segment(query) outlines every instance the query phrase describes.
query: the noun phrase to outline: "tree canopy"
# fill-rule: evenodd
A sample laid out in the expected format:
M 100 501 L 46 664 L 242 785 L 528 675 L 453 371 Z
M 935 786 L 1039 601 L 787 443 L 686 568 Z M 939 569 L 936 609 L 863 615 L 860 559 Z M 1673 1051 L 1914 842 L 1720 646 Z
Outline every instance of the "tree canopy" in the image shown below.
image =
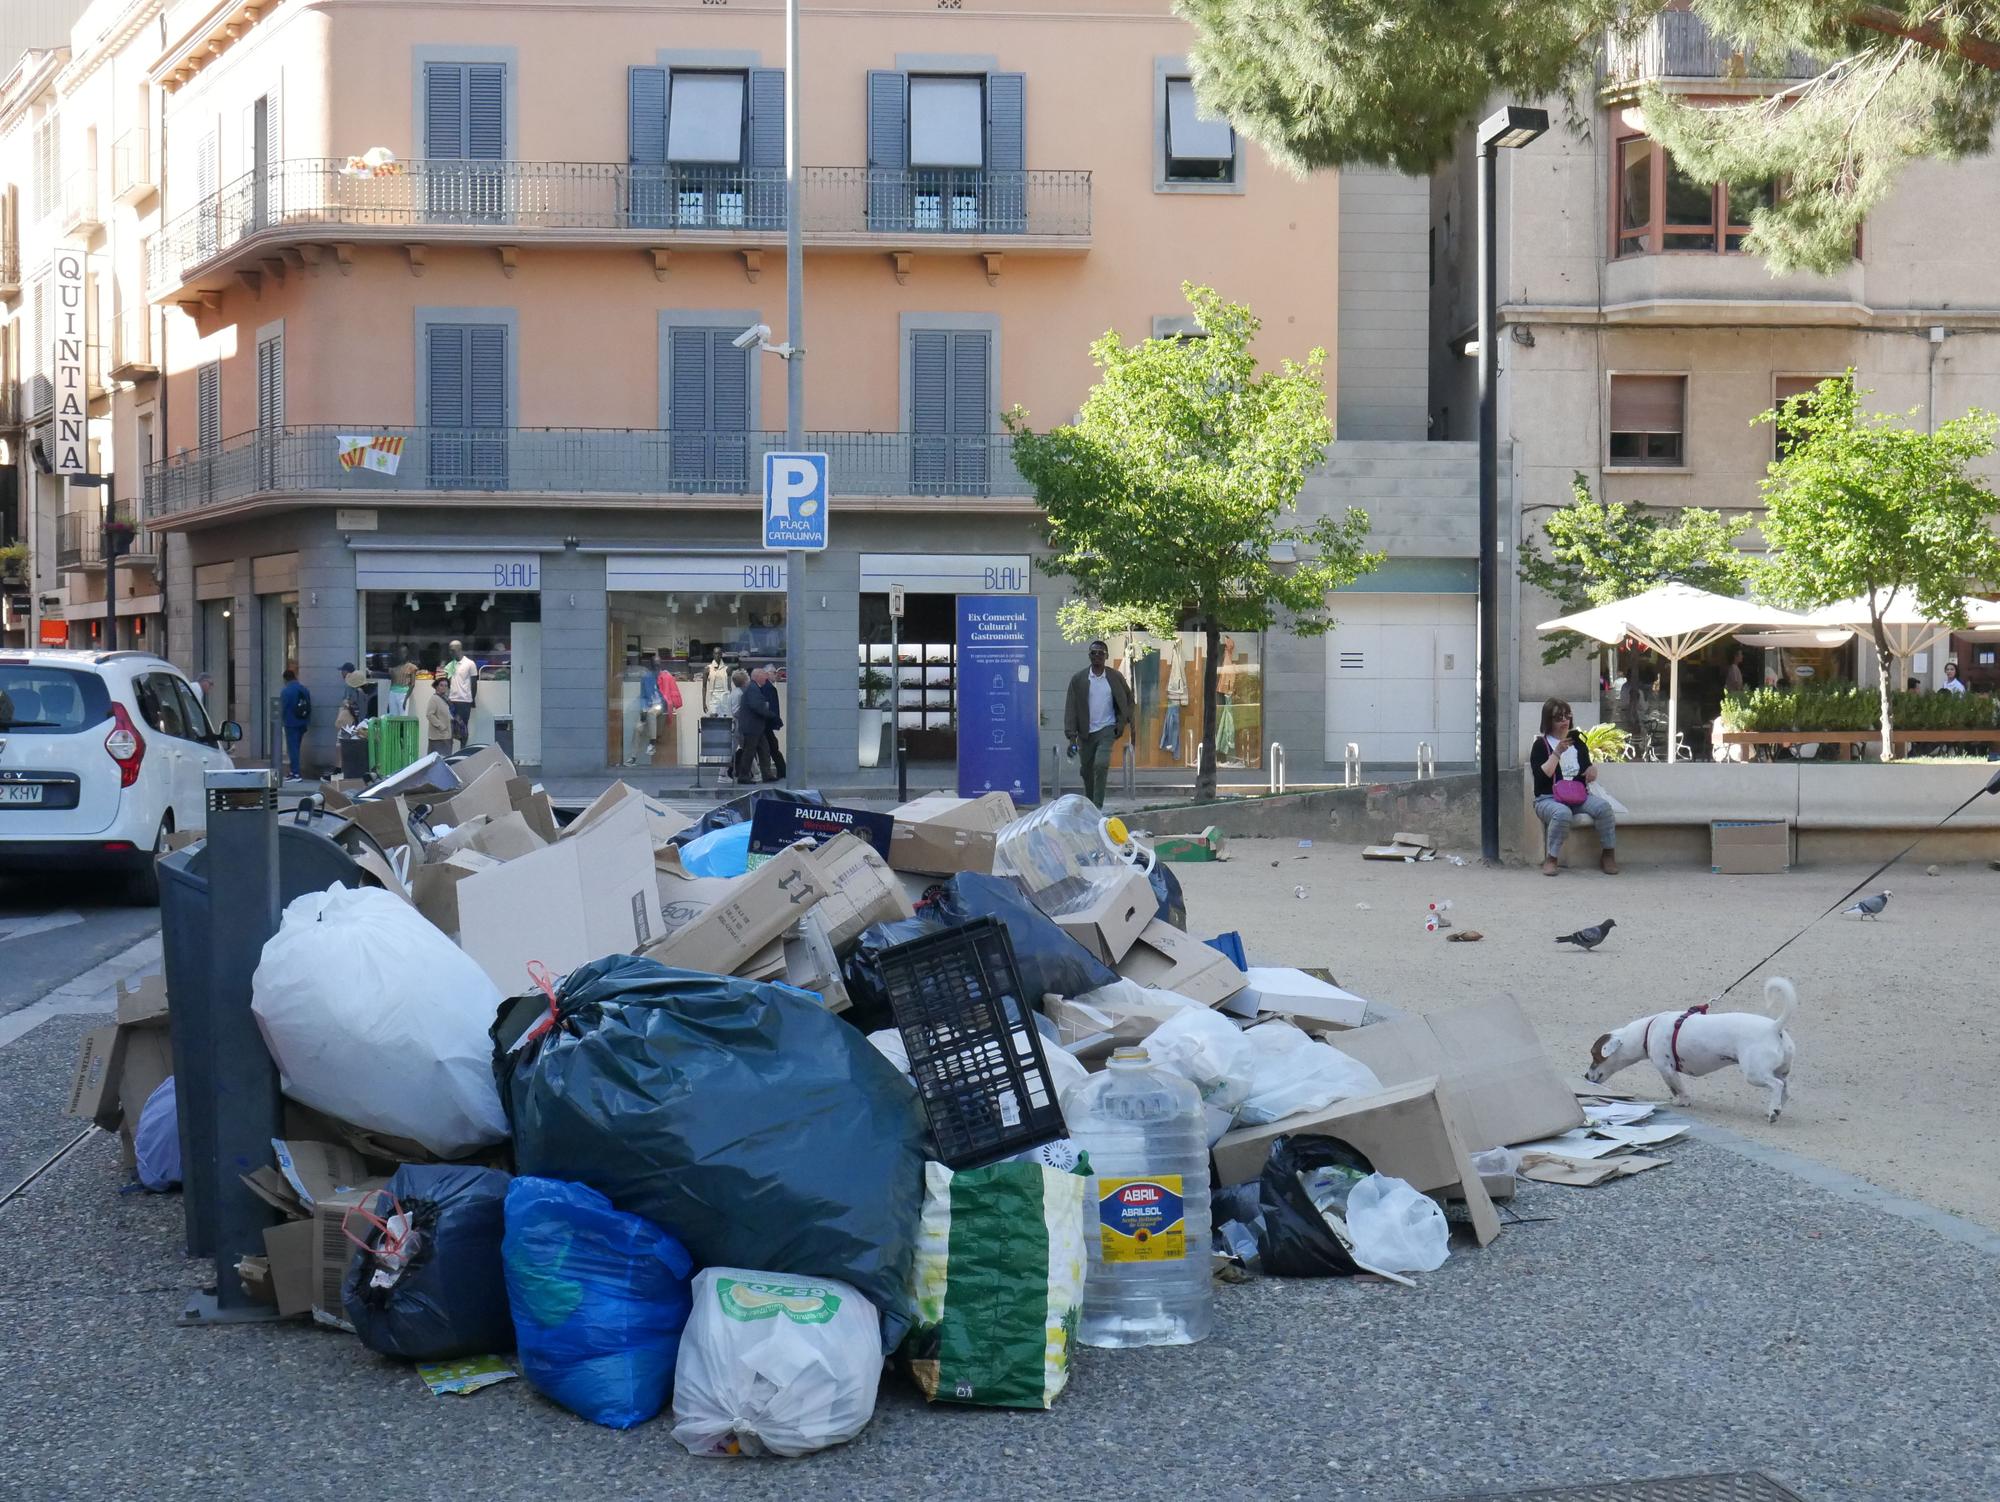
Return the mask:
M 1574 474 L 1572 502 L 1550 514 L 1543 525 L 1549 550 L 1545 557 L 1531 540 L 1524 540 L 1519 557 L 1522 579 L 1552 596 L 1565 614 L 1624 599 L 1665 583 L 1678 582 L 1725 595 L 1736 595 L 1750 575 L 1750 561 L 1734 547 L 1751 522 L 1747 515 L 1732 521 L 1715 510 L 1680 508 L 1672 522 L 1627 504 L 1593 497 L 1586 475 Z M 1544 662 L 1552 663 L 1594 644 L 1572 633 L 1560 633 L 1544 647 Z
M 1282 621 L 1297 635 L 1321 635 L 1335 625 L 1326 597 L 1381 561 L 1364 547 L 1370 521 L 1364 511 L 1297 521 L 1297 496 L 1331 440 L 1322 348 L 1260 373 L 1251 346 L 1260 325 L 1249 308 L 1189 282 L 1182 287 L 1202 335 L 1124 342 L 1114 330 L 1096 340 L 1090 352 L 1100 374 L 1074 423 L 1036 434 L 1019 408 L 1006 414 L 1017 465 L 1046 515 L 1047 570 L 1073 579 L 1079 598 L 1062 612 L 1065 631 L 1088 635 L 1131 622 L 1168 632 L 1191 613 L 1209 640 L 1203 676 L 1204 728 L 1198 790 L 1213 794 L 1218 642 L 1222 631 L 1264 630 Z
M 1841 0 L 1691 0 L 1692 10 L 1743 53 L 1746 76 L 1777 75 L 1757 61 L 1801 51 L 1825 65 L 1814 79 L 1737 104 L 1692 106 L 1652 85 L 1641 96 L 1646 127 L 1696 182 L 1744 186 L 1781 181 L 1785 192 L 1753 212 L 1748 247 L 1777 270 L 1832 270 L 1853 258 L 1858 226 L 1912 160 L 1984 153 L 2000 111 L 2000 0 L 1900 0 L 1880 5 Z M 1189 57 L 1199 97 L 1295 172 L 1365 163 L 1425 175 L 1449 158 L 1462 133 L 1494 98 L 1587 100 L 1595 89 L 1598 49 L 1607 33 L 1637 34 L 1671 0 L 1454 0 L 1450 5 L 1413 5 L 1407 0 L 1175 0 L 1199 34 Z

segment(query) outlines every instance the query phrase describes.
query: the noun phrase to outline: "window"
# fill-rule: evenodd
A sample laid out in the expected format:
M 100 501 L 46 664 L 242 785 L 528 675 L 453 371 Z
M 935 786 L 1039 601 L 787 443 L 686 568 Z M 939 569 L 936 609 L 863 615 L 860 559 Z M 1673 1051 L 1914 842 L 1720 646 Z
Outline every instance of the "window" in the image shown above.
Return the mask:
M 35 217 L 42 220 L 56 211 L 60 194 L 58 138 L 58 120 L 52 115 L 45 118 L 36 129 L 34 137 L 33 192 Z
M 281 332 L 260 339 L 256 345 L 258 411 L 257 415 L 259 483 L 266 488 L 274 488 L 279 480 L 279 444 L 284 430 L 284 382 L 283 337 Z
M 1616 210 L 1616 254 L 1621 257 L 1657 251 L 1720 253 L 1740 252 L 1750 230 L 1749 217 L 1754 208 L 1776 202 L 1776 188 L 1771 184 L 1731 187 L 1727 185 L 1703 186 L 1686 175 L 1660 145 L 1641 135 L 1628 135 L 1616 141 L 1613 152 Z
M 911 379 L 912 487 L 916 494 L 985 494 L 988 482 L 988 434 L 991 417 L 991 336 L 985 331 L 914 330 L 911 334 Z
M 1818 376 L 1781 376 L 1774 377 L 1773 408 L 1781 413 L 1774 425 L 1774 458 L 1783 458 L 1798 440 L 1800 434 L 1785 421 L 1782 410 L 1788 400 L 1795 397 L 1810 397 L 1823 380 L 1841 378 Z M 1808 401 L 1803 404 L 1809 412 L 1811 403 Z
M 275 88 L 254 99 L 244 110 L 244 152 L 245 170 L 250 175 L 249 210 L 252 230 L 269 223 L 275 207 L 281 210 L 282 205 L 273 205 L 274 184 L 282 180 L 280 132 L 281 108 L 279 92 Z
M 499 324 L 433 324 L 426 327 L 425 355 L 427 363 L 426 420 L 429 427 L 429 477 L 432 484 L 446 488 L 505 489 L 507 480 L 507 449 L 509 340 L 506 326 Z
M 205 452 L 219 448 L 221 441 L 220 390 L 220 361 L 211 361 L 197 369 L 197 447 Z
M 899 71 L 876 70 L 868 76 L 868 217 L 872 231 L 1025 232 L 1028 216 L 1024 118 L 1025 79 L 1018 73 L 911 76 Z
M 784 76 L 782 70 L 757 68 L 740 71 L 633 66 L 628 72 L 628 156 L 630 171 L 626 210 L 634 227 L 782 229 L 784 221 Z
M 191 740 L 210 742 L 214 740 L 214 726 L 202 702 L 195 693 L 191 685 L 182 679 L 175 678 L 170 681 L 179 704 L 183 721 Z
M 1229 182 L 1234 180 L 1236 149 L 1235 133 L 1227 120 L 1205 114 L 1199 106 L 1191 79 L 1173 78 L 1167 81 L 1167 105 L 1165 127 L 1165 176 L 1169 182 Z
M 741 72 L 696 72 L 676 71 L 672 73 L 668 115 L 669 122 L 667 159 L 672 164 L 741 165 L 745 114 L 745 79 Z
M 914 168 L 980 168 L 985 165 L 983 117 L 983 81 L 976 77 L 917 77 L 910 79 L 910 165 Z
M 1685 375 L 1614 375 L 1610 377 L 1608 463 L 1613 466 L 1680 467 L 1684 462 Z
M 471 223 L 498 222 L 501 216 L 503 180 L 497 164 L 504 158 L 506 146 L 506 65 L 499 63 L 428 63 L 425 67 L 425 155 L 430 159 L 425 174 L 428 216 L 434 220 Z
M 737 494 L 748 488 L 748 434 L 751 424 L 750 377 L 753 351 L 735 347 L 736 328 L 672 327 L 667 330 L 667 377 L 671 483 L 675 490 Z
M 155 673 L 138 676 L 134 681 L 134 695 L 143 719 L 150 728 L 165 735 L 181 739 L 190 738 L 181 703 L 176 691 L 174 678 L 166 674 Z

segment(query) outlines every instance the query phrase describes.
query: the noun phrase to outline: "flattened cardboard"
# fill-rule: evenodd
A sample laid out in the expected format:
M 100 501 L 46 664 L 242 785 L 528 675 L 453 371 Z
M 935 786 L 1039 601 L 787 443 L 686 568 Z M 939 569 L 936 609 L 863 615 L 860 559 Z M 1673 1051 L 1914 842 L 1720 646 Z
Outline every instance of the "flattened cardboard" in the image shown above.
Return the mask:
M 266 1228 L 263 1234 L 271 1288 L 280 1317 L 290 1318 L 310 1315 L 313 1303 L 313 1252 L 316 1230 L 312 1220 L 301 1219 Z
M 460 841 L 456 833 L 433 845 L 427 852 L 428 859 L 435 860 L 441 856 L 467 850 L 479 853 L 497 861 L 513 860 L 545 848 L 549 844 L 531 829 L 526 818 L 520 812 L 510 811 L 500 816 L 484 816 L 479 827 Z
M 1500 997 L 1435 1012 L 1408 1016 L 1339 1033 L 1330 1042 L 1371 1069 L 1387 1086 L 1435 1076 L 1444 1079 L 1473 1151 L 1550 1137 L 1584 1122 L 1575 1096 L 1550 1062 L 1533 1027 L 1512 997 Z
M 434 829 L 448 825 L 454 828 L 481 816 L 494 818 L 513 812 L 509 786 L 514 774 L 494 765 L 465 785 L 461 790 L 432 804 L 427 820 Z
M 1110 880 L 1095 883 L 1093 899 L 1081 909 L 1054 917 L 1057 925 L 1102 962 L 1113 965 L 1125 957 L 1143 932 L 1154 924 L 1159 903 L 1145 871 L 1130 866 Z
M 159 1086 L 174 1073 L 170 1033 L 162 1027 L 119 1028 L 126 1036 L 119 1062 L 118 1093 L 120 1114 L 126 1129 L 135 1129 L 146 1101 Z
M 834 953 L 843 952 L 854 944 L 864 930 L 872 924 L 910 918 L 915 912 L 896 874 L 875 847 L 852 834 L 841 834 L 810 854 L 812 863 L 827 894 L 814 915 Z
M 1121 976 L 1152 988 L 1169 991 L 1212 1007 L 1228 1000 L 1246 985 L 1246 976 L 1227 956 L 1163 921 L 1154 918 L 1141 931 L 1132 947 L 1115 966 Z
M 478 774 L 471 770 L 463 779 L 439 753 L 432 752 L 374 784 L 360 801 L 375 801 L 396 797 L 409 796 L 421 802 L 430 802 L 453 793 Z
M 629 800 L 581 835 L 468 876 L 456 885 L 460 946 L 484 969 L 504 995 L 512 995 L 527 982 L 529 961 L 539 961 L 559 975 L 605 955 L 636 952 L 659 938 L 658 896 L 645 809 Z
M 625 803 L 635 801 L 646 811 L 650 841 L 656 851 L 670 845 L 673 836 L 693 826 L 694 821 L 620 780 L 608 788 L 556 836 L 560 841 L 580 837 Z
M 824 927 L 824 918 L 829 902 L 806 914 L 783 938 L 784 978 L 787 984 L 817 994 L 828 1011 L 837 1013 L 850 1009 L 851 1000 L 842 979 L 839 961 Z
M 667 865 L 660 864 L 660 856 L 656 854 L 656 890 L 660 906 L 662 940 L 676 932 L 720 902 L 727 900 L 734 887 L 736 878 L 697 878 L 679 874 L 678 862 Z
M 546 792 L 529 778 L 515 777 L 507 783 L 510 803 L 514 812 L 520 813 L 534 832 L 546 843 L 554 843 L 559 836 L 559 828 L 555 820 L 553 804 Z
M 735 973 L 740 978 L 753 981 L 770 981 L 784 979 L 786 972 L 786 962 L 782 936 L 772 940 L 749 959 L 743 962 Z
M 728 883 L 731 891 L 665 937 L 640 951 L 666 965 L 730 976 L 826 898 L 826 889 L 808 852 L 795 847 L 771 858 L 757 869 Z
M 130 982 L 120 982 L 115 1018 L 120 1027 L 164 1027 L 168 1025 L 169 1001 L 164 975 L 149 975 Z
M 366 1161 L 357 1152 L 334 1142 L 282 1139 L 271 1143 L 276 1161 L 275 1170 L 290 1191 L 297 1205 L 287 1213 L 308 1214 L 320 1202 L 347 1191 L 387 1182 L 370 1174 Z M 245 1182 L 256 1188 L 253 1175 L 245 1175 Z
M 441 861 L 428 862 L 414 870 L 411 899 L 419 912 L 439 930 L 449 936 L 456 936 L 460 928 L 457 888 L 464 879 L 500 864 L 496 859 L 476 850 L 462 850 Z
M 1422 1192 L 1448 1190 L 1465 1200 L 1478 1243 L 1484 1247 L 1498 1235 L 1501 1226 L 1480 1177 L 1472 1167 L 1447 1089 L 1436 1078 L 1409 1082 L 1372 1095 L 1337 1102 L 1321 1111 L 1303 1113 L 1269 1124 L 1233 1129 L 1211 1148 L 1218 1182 L 1225 1187 L 1252 1181 L 1261 1174 L 1271 1144 L 1277 1137 L 1294 1134 L 1334 1136 L 1353 1145 L 1366 1155 L 1379 1173 L 1406 1180 Z
M 1009 793 L 997 790 L 974 798 L 964 798 L 941 792 L 931 793 L 891 810 L 891 814 L 899 823 L 924 824 L 986 832 L 997 832 L 1020 817 Z
M 85 1034 L 73 1077 L 67 1115 L 87 1119 L 108 1130 L 116 1129 L 120 1119 L 118 1100 L 119 1066 L 123 1051 L 124 1036 L 116 1026 L 104 1026 Z
M 1712 874 L 1782 874 L 1790 869 L 1791 840 L 1789 824 L 1782 820 L 1757 820 L 1753 821 L 1713 821 L 1711 828 Z
M 494 746 L 485 746 L 451 763 L 449 768 L 461 788 L 469 788 L 489 772 L 497 770 L 502 772 L 502 784 L 518 776 L 518 769 L 507 755 Z
M 942 824 L 908 823 L 899 817 L 892 831 L 889 862 L 894 870 L 934 877 L 947 877 L 962 871 L 991 874 L 995 858 L 996 838 L 991 831 L 957 828 Z
M 1297 969 L 1278 967 L 1249 967 L 1244 973 L 1247 979 L 1244 996 L 1256 996 L 1261 1013 L 1290 1018 L 1305 1026 L 1353 1029 L 1365 1026 L 1368 1003 L 1363 999 Z
M 376 885 L 408 901 L 411 893 L 393 865 L 374 850 L 364 848 L 350 853 L 353 860 Z
M 402 797 L 380 797 L 358 802 L 346 811 L 348 818 L 367 833 L 387 852 L 405 844 L 419 850 L 423 847 L 410 822 L 408 805 Z

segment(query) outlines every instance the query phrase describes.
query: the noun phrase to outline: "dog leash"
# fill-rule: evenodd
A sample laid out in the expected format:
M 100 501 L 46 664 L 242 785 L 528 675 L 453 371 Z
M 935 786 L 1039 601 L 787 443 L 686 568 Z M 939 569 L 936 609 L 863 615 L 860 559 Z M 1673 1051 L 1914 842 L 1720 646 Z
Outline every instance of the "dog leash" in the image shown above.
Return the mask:
M 1987 783 L 1895 855 L 1881 864 L 1830 905 L 1825 911 L 1811 919 L 1796 932 L 1712 997 L 1709 1005 L 1714 1005 L 1776 958 L 1818 923 L 1838 910 L 1853 897 L 1936 833 L 1982 795 L 2000 795 L 2000 771 L 1996 771 Z

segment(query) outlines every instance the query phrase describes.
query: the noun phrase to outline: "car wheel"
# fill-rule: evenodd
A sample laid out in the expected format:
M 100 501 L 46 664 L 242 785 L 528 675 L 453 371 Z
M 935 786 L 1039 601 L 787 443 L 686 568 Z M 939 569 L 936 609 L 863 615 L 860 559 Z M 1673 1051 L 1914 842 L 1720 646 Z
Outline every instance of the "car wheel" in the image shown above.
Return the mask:
M 168 840 L 173 828 L 171 816 L 162 820 L 150 853 L 142 866 L 132 872 L 128 880 L 128 901 L 134 906 L 157 906 L 160 899 L 160 891 L 157 863 L 159 857 L 167 852 Z

